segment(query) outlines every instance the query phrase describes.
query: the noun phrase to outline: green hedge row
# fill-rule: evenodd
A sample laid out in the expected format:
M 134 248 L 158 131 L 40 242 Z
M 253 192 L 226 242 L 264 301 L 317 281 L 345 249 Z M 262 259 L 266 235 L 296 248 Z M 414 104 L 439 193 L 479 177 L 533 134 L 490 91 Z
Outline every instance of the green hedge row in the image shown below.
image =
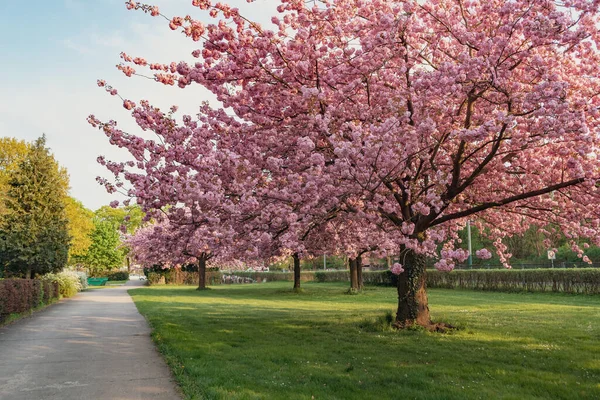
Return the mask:
M 128 280 L 129 278 L 129 272 L 127 271 L 103 271 L 101 272 L 96 274 L 92 277 L 99 278 L 108 278 L 109 281 L 117 281 Z
M 178 269 L 169 269 L 159 272 L 147 272 L 148 285 L 164 284 L 185 285 L 198 285 L 198 273 L 194 272 L 182 271 Z M 221 283 L 221 274 L 219 271 L 211 268 L 206 270 L 206 285 L 216 285 Z
M 43 281 L 35 279 L 8 279 L 4 280 L 0 280 L 0 322 L 4 321 L 10 314 L 26 312 L 43 305 L 48 304 L 59 298 L 60 294 L 59 284 L 55 282 Z
M 319 282 L 341 282 L 350 280 L 349 270 L 338 270 L 336 271 L 302 271 L 300 276 L 302 282 L 314 281 Z M 249 278 L 256 282 L 287 281 L 293 281 L 293 272 L 233 272 L 229 275 L 245 278 Z M 391 285 L 393 275 L 388 270 L 383 271 L 363 271 L 363 282 L 366 284 L 381 285 Z
M 600 294 L 600 269 L 592 268 L 586 269 L 547 269 L 525 270 L 457 270 L 447 273 L 436 271 L 428 271 L 427 286 L 436 288 L 453 288 L 498 291 L 560 292 L 569 293 Z
M 596 294 L 600 293 L 600 269 L 592 268 L 576 269 L 488 270 L 457 270 L 450 272 L 445 272 L 434 270 L 427 270 L 427 286 L 431 288 L 451 288 L 496 291 L 562 292 L 567 293 L 575 293 Z M 332 282 L 349 282 L 349 271 L 308 271 L 301 273 L 301 281 Z M 385 271 L 363 271 L 363 284 L 390 286 L 396 286 L 396 276 L 386 269 Z M 266 281 L 293 281 L 293 273 L 271 272 L 237 272 L 233 275 L 244 277 L 248 277 L 257 282 Z
M 226 275 L 231 275 L 243 278 L 249 278 L 256 282 L 288 281 L 294 281 L 294 276 L 293 272 L 282 272 L 278 271 L 266 272 L 244 271 L 236 271 Z M 301 282 L 311 281 L 315 281 L 315 271 L 308 271 L 306 272 L 301 272 Z

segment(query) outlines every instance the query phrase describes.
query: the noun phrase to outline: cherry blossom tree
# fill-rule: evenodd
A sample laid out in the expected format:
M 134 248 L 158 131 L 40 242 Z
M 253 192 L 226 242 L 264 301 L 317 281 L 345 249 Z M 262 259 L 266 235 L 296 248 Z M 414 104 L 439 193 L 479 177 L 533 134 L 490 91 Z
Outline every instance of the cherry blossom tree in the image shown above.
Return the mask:
M 196 264 L 199 278 L 198 290 L 206 290 L 206 272 L 207 262 L 225 254 L 222 250 L 226 247 L 224 243 L 230 235 L 222 226 L 212 226 L 188 215 L 180 214 L 160 217 L 157 223 L 141 228 L 127 238 L 126 243 L 130 247 L 137 262 L 145 266 L 161 264 L 168 268 L 186 264 Z
M 253 207 L 265 207 L 264 198 L 290 195 L 299 206 L 291 220 L 307 220 L 306 215 L 326 215 L 330 210 L 393 231 L 401 261 L 392 268 L 398 275 L 397 327 L 416 324 L 431 326 L 425 283 L 425 255 L 438 255 L 437 269 L 450 270 L 469 253 L 457 248 L 458 232 L 470 218 L 494 243 L 501 260 L 510 266 L 502 237 L 524 232 L 535 221 L 559 225 L 580 257 L 584 256 L 576 241 L 585 237 L 600 245 L 598 171 L 600 67 L 598 48 L 598 1 L 498 0 L 455 0 L 403 1 L 367 0 L 281 1 L 270 30 L 246 18 L 230 5 L 203 0 L 192 0 L 199 17 L 166 17 L 170 26 L 200 43 L 193 62 L 157 63 L 123 54 L 119 67 L 127 76 L 144 75 L 137 69 L 148 69 L 156 82 L 185 88 L 196 83 L 213 92 L 223 107 L 216 110 L 203 105 L 199 133 L 196 122 L 186 116 L 182 125 L 144 102 L 139 106 L 124 98 L 124 104 L 142 127 L 158 132 L 173 149 L 121 133 L 113 123 L 90 118 L 118 145 L 134 147 L 137 161 L 147 152 L 189 167 L 182 176 L 196 176 L 196 168 L 219 181 L 218 198 L 231 205 L 230 211 L 243 219 L 244 200 L 256 202 Z M 155 188 L 142 194 L 149 203 L 177 178 L 157 179 Z M 126 7 L 165 17 L 157 8 L 128 1 Z M 112 166 L 115 171 L 132 178 L 125 165 Z M 197 164 L 204 159 L 219 161 L 207 169 Z M 132 179 L 137 182 L 147 179 L 142 173 Z M 296 242 L 300 236 L 290 234 L 289 241 Z

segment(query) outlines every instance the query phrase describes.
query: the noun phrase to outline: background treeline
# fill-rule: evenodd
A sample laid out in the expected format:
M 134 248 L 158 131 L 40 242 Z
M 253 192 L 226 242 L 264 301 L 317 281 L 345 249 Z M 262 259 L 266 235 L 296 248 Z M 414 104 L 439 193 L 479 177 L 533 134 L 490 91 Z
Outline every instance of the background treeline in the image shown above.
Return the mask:
M 556 258 L 553 263 L 555 267 L 584 267 L 588 264 L 583 262 L 571 248 L 568 239 L 556 227 L 548 226 L 543 227 L 547 233 L 540 232 L 538 226 L 531 226 L 523 235 L 503 238 L 503 242 L 508 248 L 508 252 L 513 255 L 510 262 L 514 269 L 530 266 L 535 267 L 551 267 L 551 262 L 547 256 L 548 247 L 543 243 L 546 239 L 550 240 L 552 249 L 556 249 Z M 486 260 L 472 257 L 472 268 L 478 268 L 501 267 L 501 263 L 494 249 L 493 241 L 481 234 L 477 228 L 473 226 L 471 230 L 472 252 L 486 247 L 492 254 L 492 258 Z M 332 269 L 341 270 L 348 269 L 348 257 L 337 255 L 332 256 L 328 255 L 325 259 L 325 265 L 322 257 L 301 260 L 301 269 L 306 270 L 315 270 Z M 395 259 L 365 257 L 364 265 L 377 269 L 387 268 Z M 285 271 L 293 269 L 293 261 L 291 257 L 278 263 L 269 264 L 269 269 L 275 271 Z M 600 248 L 588 243 L 589 247 L 584 252 L 595 265 L 600 262 Z M 461 247 L 467 249 L 468 244 L 467 230 L 460 231 Z M 430 259 L 427 264 L 430 269 L 437 260 Z M 466 262 L 458 267 L 467 267 Z M 579 244 L 585 243 L 579 240 Z
M 0 138 L 0 278 L 31 278 L 61 271 L 67 266 L 87 270 L 89 275 L 100 275 L 127 265 L 129 250 L 122 245 L 121 225 L 129 232 L 133 232 L 142 222 L 143 214 L 137 206 L 114 209 L 108 206 L 104 206 L 95 211 L 89 210 L 79 201 L 69 195 L 69 176 L 67 170 L 59 165 L 46 145 L 46 140 L 43 136 L 31 143 L 7 137 Z

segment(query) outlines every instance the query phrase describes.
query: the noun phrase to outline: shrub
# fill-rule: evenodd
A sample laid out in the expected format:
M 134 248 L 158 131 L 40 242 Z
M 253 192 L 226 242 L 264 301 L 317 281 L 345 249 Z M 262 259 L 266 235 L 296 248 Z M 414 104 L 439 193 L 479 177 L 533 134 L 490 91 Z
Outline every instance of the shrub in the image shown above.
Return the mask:
M 58 283 L 59 287 L 59 292 L 61 297 L 72 297 L 80 291 L 83 290 L 83 286 L 81 282 L 80 277 L 77 272 L 68 271 L 64 271 L 59 273 L 53 274 L 47 274 L 41 277 L 42 281 L 45 281 Z
M 85 272 L 79 271 L 75 271 L 75 273 L 79 278 L 80 284 L 82 288 L 82 290 L 84 290 L 88 288 L 87 275 Z
M 129 278 L 129 272 L 127 271 L 113 270 L 104 270 L 94 274 L 93 277 L 98 278 L 99 278 L 103 277 L 108 278 L 109 281 L 117 281 L 128 280 Z
M 596 294 L 600 293 L 600 269 L 588 268 L 586 269 L 547 269 L 525 270 L 458 270 L 447 273 L 436 271 L 428 271 L 427 283 L 428 287 L 473 289 L 478 290 L 501 291 L 559 292 L 573 293 Z
M 318 282 L 334 282 L 349 281 L 350 279 L 349 270 L 340 270 L 338 271 L 318 271 L 314 273 L 314 280 Z M 364 280 L 364 276 L 365 272 L 363 272 L 363 282 Z
M 554 292 L 594 294 L 600 293 L 600 269 L 589 268 L 587 269 L 573 269 L 489 270 L 457 270 L 450 272 L 445 272 L 434 270 L 427 270 L 427 286 L 432 288 L 467 289 L 475 290 L 506 291 Z M 363 271 L 363 283 L 368 284 L 390 286 L 396 286 L 397 277 L 388 270 L 382 271 Z M 340 272 L 328 272 L 316 272 L 315 277 L 318 282 L 348 281 L 347 270 L 344 275 Z
M 111 272 L 105 275 L 105 277 L 107 277 L 109 281 L 119 281 L 128 280 L 129 278 L 129 272 L 127 271 L 114 271 L 116 272 Z
M 55 282 L 42 281 L 43 291 L 43 304 L 50 304 L 54 300 L 60 298 L 60 291 L 59 284 Z M 86 283 L 87 286 L 87 280 Z
M 157 271 L 147 271 L 147 277 L 149 285 L 162 284 L 187 285 L 198 285 L 198 273 L 195 271 L 187 271 L 175 268 L 173 269 L 161 269 Z M 221 284 L 221 273 L 217 267 L 212 267 L 206 269 L 206 285 L 216 285 Z
M 48 304 L 58 297 L 58 285 L 38 280 L 26 279 L 8 279 L 0 281 L 0 323 L 10 314 L 26 312 L 45 304 Z
M 256 282 L 286 281 L 293 281 L 294 277 L 293 272 L 266 272 L 244 271 L 238 271 L 231 274 L 238 277 L 249 278 Z M 315 281 L 315 271 L 307 271 L 305 272 L 301 272 L 301 281 L 305 282 L 308 281 Z
M 164 275 L 161 274 L 156 272 L 148 272 L 147 275 L 147 281 L 149 285 L 165 284 L 165 279 Z

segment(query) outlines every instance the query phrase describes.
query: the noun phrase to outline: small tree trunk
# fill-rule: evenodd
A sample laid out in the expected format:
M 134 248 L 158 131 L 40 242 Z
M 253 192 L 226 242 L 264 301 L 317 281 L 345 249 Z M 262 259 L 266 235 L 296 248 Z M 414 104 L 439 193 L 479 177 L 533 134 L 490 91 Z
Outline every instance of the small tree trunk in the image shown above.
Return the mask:
M 300 289 L 301 285 L 300 278 L 300 259 L 298 254 L 294 253 L 293 257 L 294 267 L 294 284 L 293 288 L 296 289 Z
M 362 264 L 362 257 L 363 256 L 359 255 L 356 260 L 357 277 L 358 289 L 362 290 L 364 285 L 363 284 Z
M 206 288 L 206 258 L 202 255 L 198 260 L 198 268 L 199 284 L 197 290 L 205 290 Z
M 353 292 L 358 292 L 359 288 L 358 280 L 357 267 L 357 259 L 353 258 L 350 258 L 349 261 L 350 283 L 350 291 Z
M 415 254 L 413 250 L 403 248 L 401 252 L 400 261 L 403 265 L 404 271 L 398 277 L 397 285 L 398 299 L 398 308 L 396 318 L 395 326 L 399 328 L 404 328 L 415 324 L 427 327 L 431 325 L 426 288 L 425 256 L 421 255 Z
M 25 274 L 24 278 L 27 279 L 33 279 L 33 271 L 31 266 L 28 266 L 25 272 Z

